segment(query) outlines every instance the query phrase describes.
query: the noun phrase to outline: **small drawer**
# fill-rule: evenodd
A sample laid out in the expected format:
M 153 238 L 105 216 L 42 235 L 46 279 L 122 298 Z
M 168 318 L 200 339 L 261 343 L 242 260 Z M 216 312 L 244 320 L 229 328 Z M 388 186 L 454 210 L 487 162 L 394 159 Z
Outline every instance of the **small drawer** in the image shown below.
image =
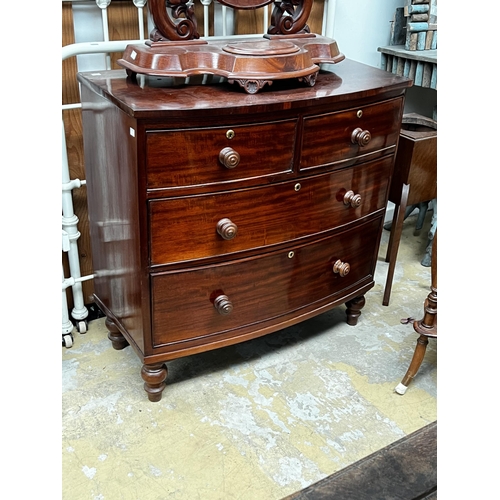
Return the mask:
M 249 259 L 226 262 L 220 265 L 151 275 L 153 343 L 155 347 L 172 344 L 175 350 L 175 344 L 186 343 L 186 349 L 196 343 L 203 343 L 223 337 L 234 337 L 251 329 L 256 330 L 281 322 L 287 314 L 297 316 L 300 312 L 323 306 L 336 300 L 350 288 L 369 283 L 372 279 L 376 260 L 376 251 L 381 222 L 381 217 L 338 234 L 301 246 L 291 246 L 285 250 Z
M 147 189 L 208 185 L 216 185 L 245 179 L 262 178 L 280 173 L 292 172 L 296 128 L 297 120 L 292 120 L 264 123 L 247 126 L 233 126 L 205 129 L 192 129 L 169 131 L 147 131 L 146 139 Z
M 386 157 L 369 163 L 333 172 L 265 186 L 211 194 L 161 199 L 150 201 L 150 265 L 158 265 L 223 255 L 282 243 L 314 235 L 357 220 L 385 207 L 392 157 Z
M 341 162 L 391 147 L 396 145 L 399 137 L 400 130 L 399 126 L 402 102 L 400 98 L 378 104 L 345 111 L 304 118 L 303 144 L 300 161 L 300 170 L 308 170 Z

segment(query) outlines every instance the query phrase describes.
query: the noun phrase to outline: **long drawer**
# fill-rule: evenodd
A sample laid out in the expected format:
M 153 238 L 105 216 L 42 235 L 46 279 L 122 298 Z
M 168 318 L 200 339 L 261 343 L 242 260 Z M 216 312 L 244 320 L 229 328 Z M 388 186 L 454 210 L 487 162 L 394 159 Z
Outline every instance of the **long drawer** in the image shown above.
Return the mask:
M 355 108 L 346 111 L 330 113 L 304 118 L 303 142 L 300 164 L 300 170 L 308 170 L 340 162 L 396 145 L 399 137 L 400 128 L 401 98 L 398 98 L 378 104 Z
M 262 323 L 271 321 L 314 304 L 321 306 L 333 301 L 350 287 L 362 282 L 368 282 L 372 279 L 381 220 L 378 218 L 340 233 L 303 246 L 290 246 L 286 250 L 248 259 L 231 261 L 215 266 L 160 273 L 151 275 L 153 343 L 155 347 L 183 342 L 195 342 L 211 341 L 210 337 L 229 335 L 233 337 L 251 325 L 256 328 Z
M 238 180 L 269 176 L 292 171 L 297 119 L 264 123 L 251 125 L 164 131 L 150 131 L 146 132 L 147 164 L 147 185 L 148 189 L 161 188 L 176 188 L 185 186 L 218 185 Z
M 277 244 L 322 232 L 349 223 L 383 208 L 386 200 L 392 158 L 384 158 L 366 164 L 335 172 L 267 186 L 206 195 L 192 196 L 155 200 L 150 201 L 151 266 L 222 255 Z

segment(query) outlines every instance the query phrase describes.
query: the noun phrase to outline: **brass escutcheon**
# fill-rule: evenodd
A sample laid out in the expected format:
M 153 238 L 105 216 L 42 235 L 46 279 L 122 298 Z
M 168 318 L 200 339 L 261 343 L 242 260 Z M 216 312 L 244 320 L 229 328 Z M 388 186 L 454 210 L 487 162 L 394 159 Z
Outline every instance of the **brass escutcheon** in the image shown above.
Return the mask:
M 301 189 L 301 185 L 300 183 L 296 183 L 294 187 L 294 189 L 296 192 L 300 190 Z
M 235 135 L 235 132 L 232 130 L 228 130 L 226 133 L 227 140 L 228 139 L 233 139 Z
M 294 257 L 294 251 L 290 251 L 288 254 L 288 258 L 291 259 Z
M 362 117 L 363 113 L 363 111 L 362 110 L 358 110 L 357 113 L 357 117 L 360 118 Z

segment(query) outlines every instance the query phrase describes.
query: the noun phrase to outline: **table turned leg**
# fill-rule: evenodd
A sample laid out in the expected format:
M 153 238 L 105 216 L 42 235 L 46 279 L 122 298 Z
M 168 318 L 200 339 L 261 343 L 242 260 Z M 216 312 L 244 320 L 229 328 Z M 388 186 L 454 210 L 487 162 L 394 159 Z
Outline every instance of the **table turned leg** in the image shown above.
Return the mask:
M 141 375 L 144 381 L 144 388 L 148 395 L 149 401 L 154 402 L 161 401 L 162 393 L 166 385 L 165 382 L 168 372 L 164 363 L 158 362 L 160 363 L 144 364 L 141 370 Z
M 414 352 L 410 365 L 406 373 L 401 382 L 396 386 L 395 391 L 399 394 L 403 395 L 406 391 L 408 386 L 411 381 L 415 376 L 419 369 L 422 363 L 426 350 L 428 343 L 428 337 L 425 335 L 420 335 L 417 341 L 417 345 Z
M 396 386 L 395 391 L 402 396 L 406 391 L 409 384 L 419 370 L 425 354 L 429 338 L 437 338 L 437 240 L 437 230 L 434 238 L 432 254 L 431 279 L 432 283 L 431 290 L 424 303 L 424 315 L 422 319 L 414 322 L 413 327 L 415 331 L 419 336 L 412 360 L 406 374 L 401 382 Z
M 361 314 L 361 310 L 365 304 L 365 296 L 359 296 L 349 301 L 345 304 L 347 308 L 346 312 L 347 318 L 347 324 L 353 326 L 357 324 L 358 319 Z
M 112 342 L 112 347 L 116 350 L 121 350 L 130 345 L 126 339 L 119 330 L 114 322 L 106 317 L 105 324 L 108 330 L 108 339 Z

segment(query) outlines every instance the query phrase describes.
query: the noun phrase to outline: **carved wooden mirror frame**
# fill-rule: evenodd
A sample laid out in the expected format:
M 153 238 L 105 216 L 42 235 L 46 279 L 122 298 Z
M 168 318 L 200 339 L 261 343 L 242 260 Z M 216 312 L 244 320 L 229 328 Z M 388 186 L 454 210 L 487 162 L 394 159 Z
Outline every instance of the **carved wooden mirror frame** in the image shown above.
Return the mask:
M 152 41 L 169 40 L 191 40 L 199 38 L 194 10 L 189 4 L 190 0 L 149 0 L 149 8 L 156 28 L 151 37 Z M 246 10 L 261 8 L 275 2 L 275 6 L 272 13 L 271 24 L 268 30 L 269 35 L 293 35 L 299 33 L 309 33 L 309 28 L 306 23 L 309 17 L 312 8 L 313 0 L 285 0 L 276 2 L 272 0 L 217 0 L 220 4 L 237 9 Z M 171 15 L 166 14 L 169 10 Z
M 233 41 L 229 38 L 222 41 L 200 40 L 194 10 L 190 0 L 149 0 L 149 7 L 155 26 L 148 41 L 143 45 L 129 45 L 118 63 L 126 69 L 129 76 L 134 77 L 138 74 L 176 77 L 187 77 L 200 74 L 214 74 L 227 78 L 230 83 L 236 82 L 249 93 L 256 93 L 266 84 L 272 85 L 273 80 L 295 78 L 311 86 L 315 84 L 320 62 L 337 63 L 344 59 L 334 40 L 311 33 L 307 23 L 314 0 L 216 0 L 221 4 L 233 8 L 247 10 L 260 8 L 274 3 L 270 27 L 261 40 L 255 38 Z

